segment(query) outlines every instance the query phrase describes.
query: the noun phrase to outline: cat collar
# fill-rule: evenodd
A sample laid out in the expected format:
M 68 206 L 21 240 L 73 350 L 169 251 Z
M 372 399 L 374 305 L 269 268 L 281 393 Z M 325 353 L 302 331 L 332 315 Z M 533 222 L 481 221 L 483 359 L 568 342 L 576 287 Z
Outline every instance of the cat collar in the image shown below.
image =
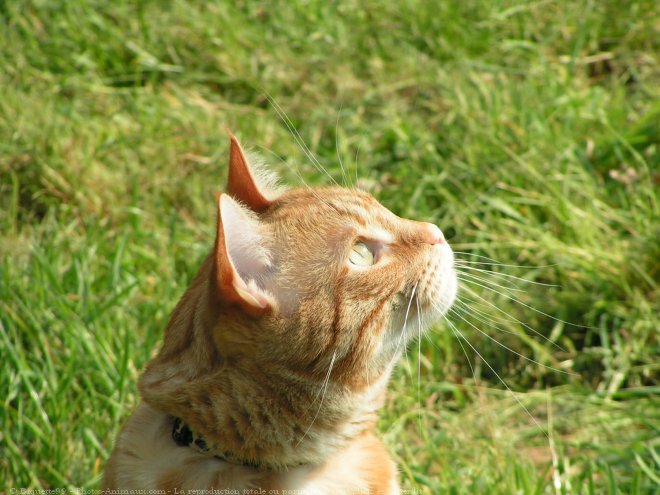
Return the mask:
M 241 465 L 254 468 L 261 468 L 263 466 L 253 461 L 240 459 L 233 454 L 224 450 L 217 446 L 209 446 L 203 437 L 199 434 L 191 430 L 188 425 L 183 422 L 180 418 L 175 417 L 173 423 L 172 434 L 172 438 L 177 445 L 190 447 L 201 453 L 209 455 L 226 462 L 233 464 Z

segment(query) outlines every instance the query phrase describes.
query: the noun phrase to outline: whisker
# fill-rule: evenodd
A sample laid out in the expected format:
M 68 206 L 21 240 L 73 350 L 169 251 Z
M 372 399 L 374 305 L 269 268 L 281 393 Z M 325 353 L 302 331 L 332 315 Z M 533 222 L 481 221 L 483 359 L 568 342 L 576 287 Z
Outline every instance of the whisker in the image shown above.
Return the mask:
M 475 381 L 475 386 L 479 380 L 477 377 L 471 361 L 460 339 L 456 339 L 462 349 L 465 356 L 473 377 Z M 431 339 L 427 339 L 438 351 L 443 352 L 443 350 Z M 447 320 L 447 316 L 443 314 L 441 317 Z
M 417 378 L 418 418 L 418 423 L 420 431 L 420 437 L 423 433 L 422 426 L 422 419 L 421 388 L 421 357 L 422 329 L 421 312 L 419 304 L 419 298 L 415 298 L 415 300 L 418 318 L 417 317 L 418 325 L 418 355 Z
M 478 265 L 495 266 L 511 268 L 537 269 L 554 267 L 558 266 L 557 264 L 537 265 L 525 265 L 505 264 L 491 258 L 483 257 L 492 261 L 487 262 L 466 260 L 461 258 L 456 258 L 456 263 Z M 481 256 L 466 252 L 454 251 L 455 254 L 473 256 L 481 257 Z
M 414 383 L 414 379 L 411 368 L 410 362 L 409 349 L 408 347 L 404 347 L 403 352 L 403 357 L 405 360 L 407 365 L 405 368 L 406 371 L 411 384 Z M 391 364 L 395 364 L 400 358 L 397 350 Z M 398 349 L 401 346 L 397 346 Z
M 257 144 L 255 147 L 269 153 L 275 157 L 287 167 L 291 171 L 297 176 L 297 178 L 307 189 L 314 190 L 305 180 L 301 173 L 297 168 L 293 167 L 281 156 L 274 151 L 262 145 Z
M 559 288 L 560 286 L 556 284 L 551 284 L 534 281 L 530 280 L 520 277 L 509 274 L 501 273 L 474 267 L 470 266 L 464 266 L 457 262 L 461 269 L 473 271 L 480 273 L 485 274 L 498 278 L 511 279 L 530 284 L 547 287 Z
M 452 308 L 450 308 L 449 312 L 451 312 L 457 316 L 467 324 L 474 329 L 498 345 L 521 358 L 527 361 L 535 364 L 542 367 L 556 372 L 563 373 L 569 375 L 574 375 L 574 374 L 563 370 L 557 369 L 551 366 L 542 363 L 526 356 L 518 352 L 497 340 L 465 318 L 462 315 Z
M 284 163 L 286 167 L 294 172 L 298 178 L 310 193 L 320 202 L 332 209 L 334 206 L 330 203 L 318 195 L 315 188 L 311 187 L 304 179 L 299 170 L 293 167 L 282 157 L 278 154 L 272 150 L 261 145 L 257 145 L 258 148 L 268 152 Z
M 522 402 L 515 392 L 511 389 L 501 377 L 482 355 L 477 350 L 452 322 L 445 317 L 445 319 L 454 333 L 455 336 L 465 341 L 468 345 L 475 353 L 481 359 L 507 390 L 526 413 L 539 430 L 543 433 L 546 438 L 549 438 L 547 433 L 525 405 Z
M 331 373 L 336 357 L 336 350 L 333 354 L 329 367 L 322 386 L 322 391 L 321 400 L 318 408 L 316 413 L 309 426 L 303 435 L 297 443 L 296 446 L 297 448 L 303 440 L 311 429 L 321 410 L 323 403 L 327 390 Z
M 293 124 L 282 108 L 280 106 L 267 92 L 266 96 L 278 115 L 289 131 L 300 148 L 317 170 L 326 175 L 335 185 L 339 185 L 336 181 L 322 165 L 309 149 Z
M 502 265 L 502 263 L 495 259 L 486 256 L 480 255 L 474 253 L 458 251 L 454 250 L 455 255 L 456 254 L 463 255 L 487 260 L 492 264 Z
M 463 353 L 465 356 L 471 373 L 476 385 L 479 380 L 476 374 L 476 371 L 462 342 L 457 336 L 455 332 L 454 333 L 455 337 L 461 348 Z M 452 324 L 450 320 L 448 319 L 447 314 L 442 314 L 441 318 L 445 320 L 445 321 L 450 327 L 453 332 Z M 431 342 L 438 350 L 442 352 L 442 349 L 430 339 Z
M 342 161 L 339 150 L 339 135 L 338 137 L 339 129 L 339 122 L 343 106 L 340 106 L 337 116 L 335 130 L 335 143 L 336 153 L 338 160 L 342 173 L 343 182 L 345 187 L 349 187 L 349 177 Z
M 506 287 L 486 278 L 471 274 L 467 273 L 457 270 L 457 273 L 460 273 L 460 276 L 456 276 L 460 279 L 458 280 L 469 281 L 465 279 L 476 280 L 488 284 L 493 287 L 501 288 L 505 291 L 510 292 L 527 292 L 524 290 L 516 287 L 514 288 Z
M 497 330 L 502 333 L 518 337 L 521 335 L 513 331 L 502 328 L 496 325 L 497 323 L 512 322 L 514 320 L 508 320 L 496 319 L 487 313 L 467 304 L 463 301 L 458 299 L 454 303 L 460 305 L 459 308 L 466 314 L 473 317 L 479 321 Z
M 512 318 L 513 321 L 519 324 L 539 337 L 549 343 L 557 349 L 566 352 L 566 350 L 558 344 L 547 337 L 526 323 L 516 318 L 500 308 L 498 306 L 482 297 L 469 287 L 463 285 L 462 289 L 468 292 L 472 296 L 477 298 L 482 302 L 508 317 Z
M 409 314 L 412 302 L 415 296 L 416 290 L 418 285 L 417 281 L 413 287 L 404 318 L 404 322 L 402 326 L 394 353 L 390 365 L 392 365 L 398 360 L 400 347 L 405 338 L 405 334 L 406 328 L 408 321 Z M 410 372 L 410 366 L 407 367 L 411 381 L 412 383 L 413 379 L 412 375 Z M 405 354 L 406 361 L 409 363 L 407 352 Z
M 461 340 L 462 339 L 457 339 L 458 342 L 465 356 L 474 380 L 475 380 L 475 384 L 478 380 L 476 374 L 471 362 L 468 354 Z M 443 319 L 444 317 L 447 321 L 447 316 L 443 314 Z
M 547 317 L 553 320 L 573 327 L 582 328 L 593 328 L 580 325 L 574 324 L 552 316 L 527 304 L 512 296 L 501 292 L 499 292 L 488 286 L 479 283 L 474 281 L 467 280 L 463 280 L 464 282 L 476 285 L 490 291 L 503 296 L 510 300 L 519 304 L 537 313 Z
M 412 302 L 412 301 L 415 296 L 416 290 L 418 285 L 418 281 L 413 287 L 409 301 L 406 310 L 403 327 L 402 328 L 399 337 L 396 350 L 398 353 L 398 350 L 405 337 L 405 330 L 407 323 Z
M 358 143 L 358 146 L 356 152 L 354 161 L 355 167 L 355 181 L 354 185 L 357 187 L 359 182 L 358 173 L 358 158 L 361 147 L 361 143 Z

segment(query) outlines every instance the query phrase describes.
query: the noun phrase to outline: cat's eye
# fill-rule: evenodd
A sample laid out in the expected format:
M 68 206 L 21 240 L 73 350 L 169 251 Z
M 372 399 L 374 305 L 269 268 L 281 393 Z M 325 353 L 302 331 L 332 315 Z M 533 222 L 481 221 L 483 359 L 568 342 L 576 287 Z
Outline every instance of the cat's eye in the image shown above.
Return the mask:
M 349 257 L 349 260 L 351 264 L 364 267 L 374 265 L 374 254 L 370 248 L 366 244 L 362 242 L 357 242 L 353 247 Z

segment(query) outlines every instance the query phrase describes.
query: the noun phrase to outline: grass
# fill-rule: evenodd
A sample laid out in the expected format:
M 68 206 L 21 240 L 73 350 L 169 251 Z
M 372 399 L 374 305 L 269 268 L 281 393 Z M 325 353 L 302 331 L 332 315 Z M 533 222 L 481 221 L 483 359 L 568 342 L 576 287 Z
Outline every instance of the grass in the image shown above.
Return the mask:
M 265 95 L 272 95 L 330 174 L 340 181 L 339 155 L 353 176 L 396 213 L 457 230 L 452 242 L 461 259 L 482 262 L 495 276 L 463 270 L 462 305 L 400 362 L 379 427 L 400 466 L 403 487 L 429 494 L 552 494 L 653 493 L 660 484 L 659 318 L 660 289 L 659 26 L 655 1 L 559 1 L 338 2 L 26 1 L 0 3 L 0 357 L 1 421 L 0 488 L 97 487 L 115 435 L 136 403 L 136 378 L 159 344 L 167 316 L 213 242 L 213 193 L 223 187 L 227 152 L 226 126 L 263 154 L 289 184 L 324 184 L 330 180 L 310 164 Z

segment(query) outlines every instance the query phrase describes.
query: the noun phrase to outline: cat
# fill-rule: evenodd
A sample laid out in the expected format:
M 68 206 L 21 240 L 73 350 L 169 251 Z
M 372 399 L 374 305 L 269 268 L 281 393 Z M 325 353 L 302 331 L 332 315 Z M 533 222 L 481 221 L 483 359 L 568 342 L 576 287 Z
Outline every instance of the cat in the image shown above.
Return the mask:
M 365 192 L 351 188 L 334 187 L 283 189 L 263 166 L 252 166 L 238 141 L 231 133 L 227 192 L 217 195 L 217 229 L 214 247 L 169 318 L 162 349 L 146 368 L 138 383 L 142 401 L 119 435 L 104 475 L 104 489 L 188 489 L 263 490 L 271 493 L 399 495 L 400 491 L 395 463 L 375 435 L 375 425 L 393 366 L 410 340 L 448 311 L 458 293 L 453 253 L 438 226 L 397 217 Z

